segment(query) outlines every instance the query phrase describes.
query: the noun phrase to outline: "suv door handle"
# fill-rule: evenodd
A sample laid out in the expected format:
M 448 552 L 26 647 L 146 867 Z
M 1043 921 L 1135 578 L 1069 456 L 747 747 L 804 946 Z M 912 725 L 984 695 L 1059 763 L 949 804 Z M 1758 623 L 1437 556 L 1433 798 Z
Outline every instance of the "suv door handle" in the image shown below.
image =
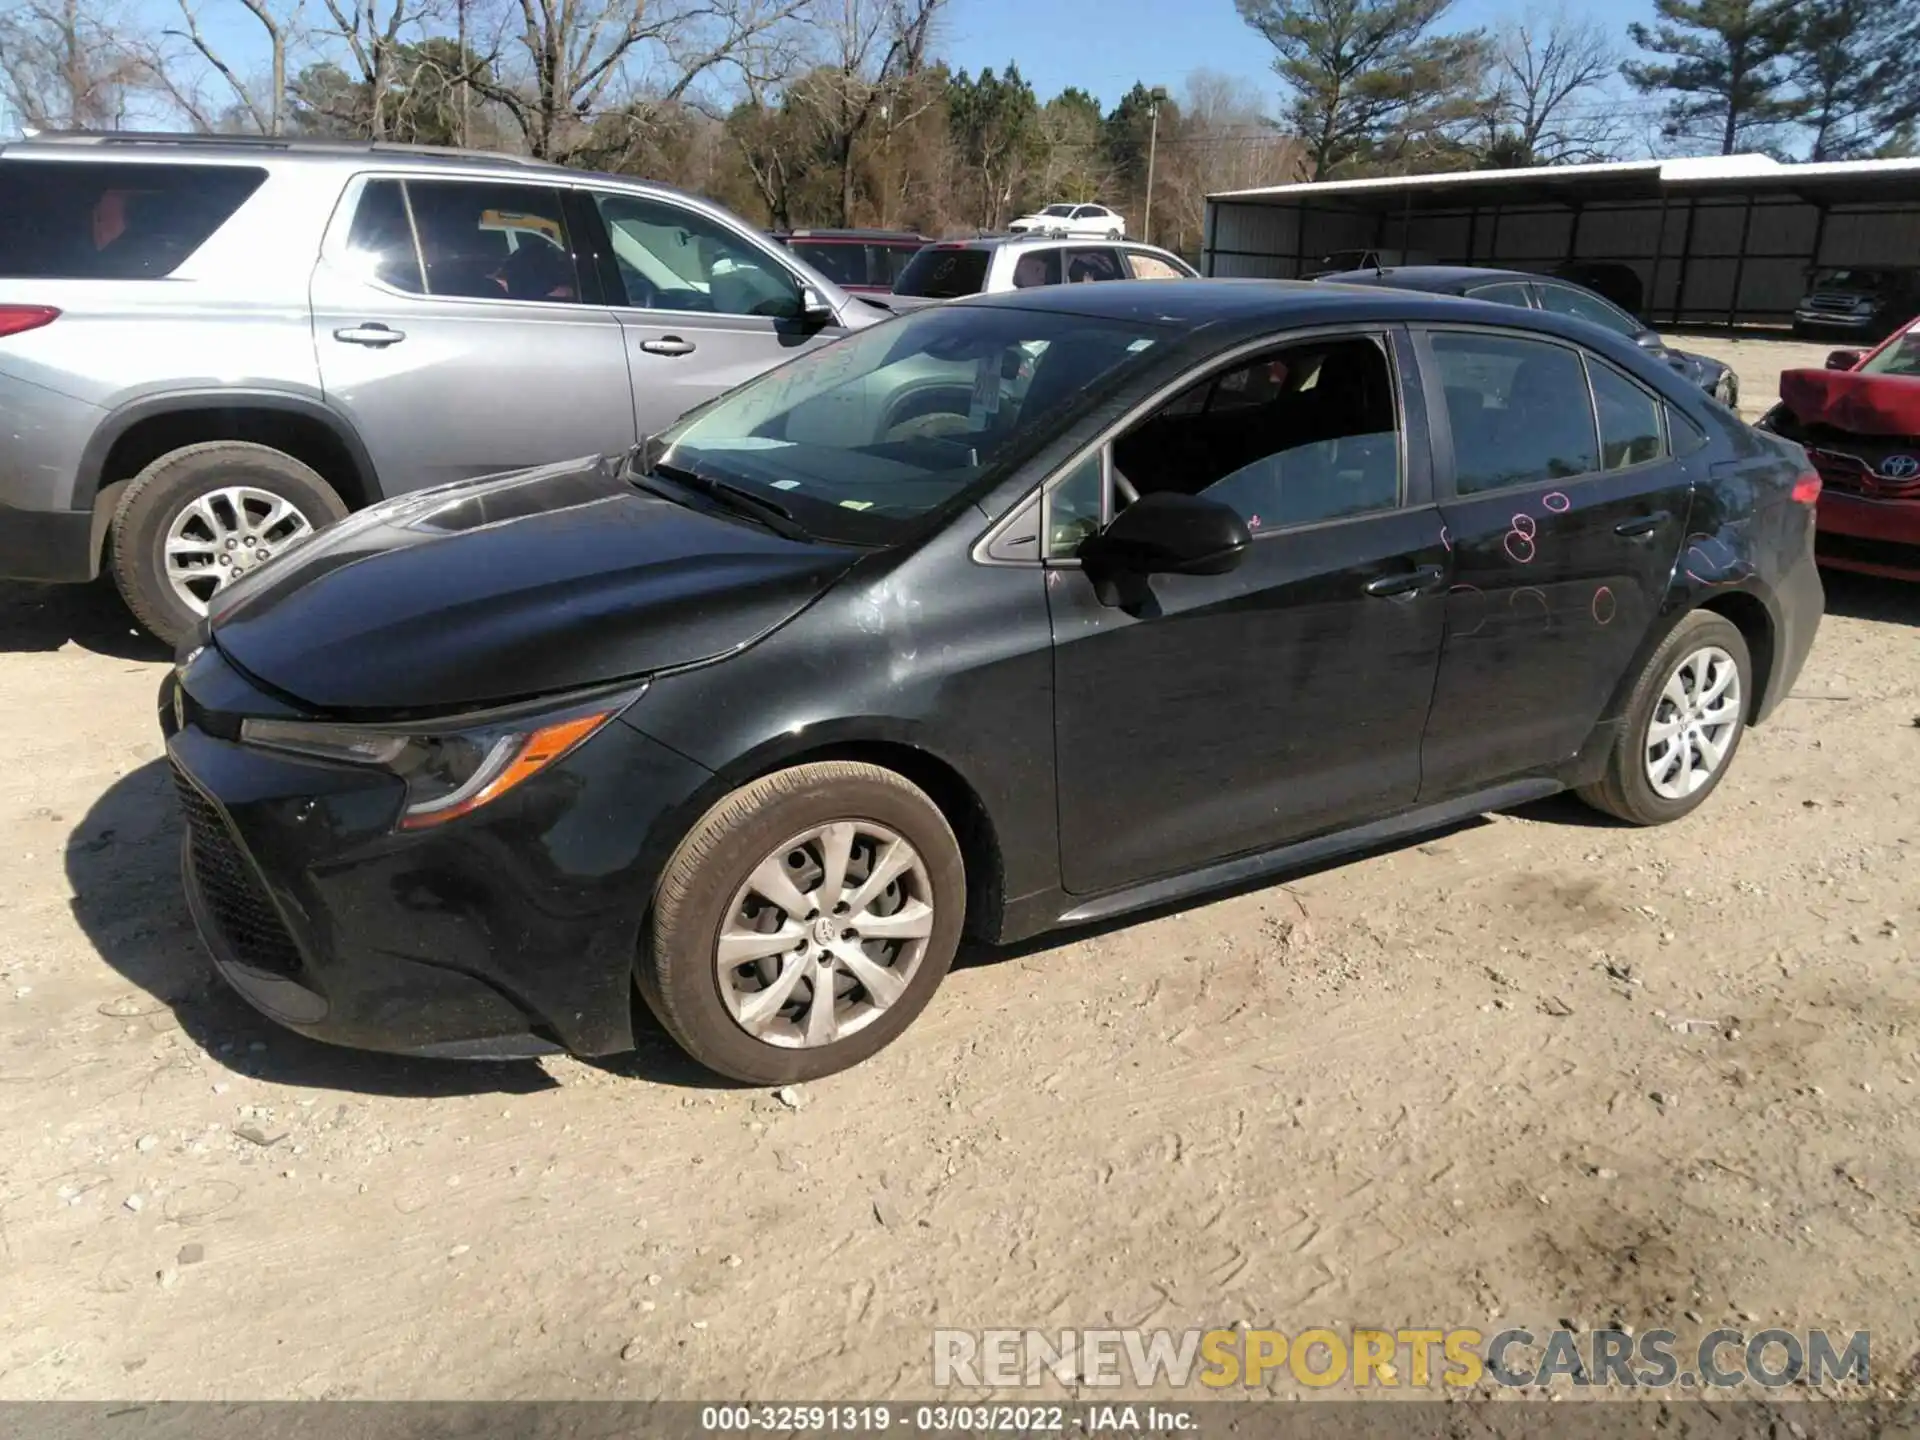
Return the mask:
M 335 339 L 343 342 L 379 348 L 398 343 L 406 338 L 404 332 L 377 322 L 370 322 L 359 326 L 337 329 L 333 333 Z
M 1378 577 L 1364 585 L 1365 591 L 1369 596 L 1384 598 L 1411 594 L 1431 587 L 1444 578 L 1445 571 L 1439 566 L 1427 565 L 1408 571 Z
M 670 335 L 655 339 L 642 341 L 639 348 L 648 353 L 666 356 L 680 356 L 692 353 L 698 348 L 695 343 L 678 336 Z
M 1652 534 L 1671 517 L 1667 511 L 1658 511 L 1646 516 L 1636 518 L 1621 522 L 1614 527 L 1614 534 L 1627 538 L 1643 538 Z

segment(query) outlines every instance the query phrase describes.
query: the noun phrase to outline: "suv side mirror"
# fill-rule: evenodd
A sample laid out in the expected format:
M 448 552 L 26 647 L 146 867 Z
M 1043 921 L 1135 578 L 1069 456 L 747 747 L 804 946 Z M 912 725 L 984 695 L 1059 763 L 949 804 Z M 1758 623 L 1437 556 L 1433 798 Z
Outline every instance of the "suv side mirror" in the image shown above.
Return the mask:
M 1861 362 L 1863 358 L 1862 352 L 1857 350 L 1844 349 L 1831 352 L 1826 359 L 1825 368 L 1838 371 L 1849 371 L 1855 369 Z
M 807 285 L 802 288 L 802 319 L 809 324 L 827 325 L 835 323 L 838 317 L 833 307 L 815 287 Z
M 1119 603 L 1107 599 L 1107 593 L 1119 581 L 1144 579 L 1156 574 L 1221 575 L 1238 568 L 1252 542 L 1250 530 L 1238 513 L 1220 502 L 1176 492 L 1152 492 L 1131 503 L 1102 531 L 1083 540 L 1076 553 L 1105 603 Z

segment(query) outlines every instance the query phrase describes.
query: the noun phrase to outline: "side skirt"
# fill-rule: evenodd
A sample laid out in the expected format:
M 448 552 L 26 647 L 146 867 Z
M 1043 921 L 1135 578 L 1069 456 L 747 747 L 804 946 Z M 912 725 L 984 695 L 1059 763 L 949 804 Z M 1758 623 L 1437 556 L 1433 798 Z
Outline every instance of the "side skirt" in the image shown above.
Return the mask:
M 1151 881 L 1085 901 L 1056 917 L 1055 926 L 1080 925 L 1180 901 L 1205 892 L 1231 888 L 1273 874 L 1455 824 L 1481 814 L 1503 810 L 1559 793 L 1566 787 L 1558 779 L 1541 777 L 1511 782 L 1361 826 L 1308 839 L 1256 854 L 1222 861 L 1188 873 Z

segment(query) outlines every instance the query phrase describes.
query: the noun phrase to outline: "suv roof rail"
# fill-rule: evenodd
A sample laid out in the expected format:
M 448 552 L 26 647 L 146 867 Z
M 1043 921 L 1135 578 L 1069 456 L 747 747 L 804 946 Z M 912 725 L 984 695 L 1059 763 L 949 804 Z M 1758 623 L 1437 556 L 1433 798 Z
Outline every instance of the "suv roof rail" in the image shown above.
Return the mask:
M 107 130 L 52 130 L 26 133 L 19 143 L 94 146 L 143 145 L 218 148 L 417 155 L 478 163 L 511 164 L 537 168 L 557 168 L 550 162 L 510 153 L 391 141 L 315 136 L 284 136 Z

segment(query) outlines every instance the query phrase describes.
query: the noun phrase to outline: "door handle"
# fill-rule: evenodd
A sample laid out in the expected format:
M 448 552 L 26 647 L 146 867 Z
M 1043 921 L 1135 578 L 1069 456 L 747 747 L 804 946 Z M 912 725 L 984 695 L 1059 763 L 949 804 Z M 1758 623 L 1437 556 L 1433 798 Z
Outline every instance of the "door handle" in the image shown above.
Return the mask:
M 1670 518 L 1667 511 L 1658 511 L 1646 516 L 1636 518 L 1621 522 L 1614 527 L 1614 534 L 1627 538 L 1643 538 L 1652 534 Z
M 333 333 L 335 339 L 342 342 L 377 348 L 383 348 L 406 339 L 404 332 L 377 322 L 370 322 L 359 326 L 336 329 Z
M 669 335 L 656 339 L 642 341 L 639 348 L 648 353 L 666 356 L 680 356 L 692 353 L 698 348 L 695 343 L 678 336 Z
M 1369 597 L 1386 598 L 1412 594 L 1431 587 L 1445 577 L 1441 567 L 1429 565 L 1418 567 L 1412 570 L 1378 577 L 1368 582 L 1364 588 Z

